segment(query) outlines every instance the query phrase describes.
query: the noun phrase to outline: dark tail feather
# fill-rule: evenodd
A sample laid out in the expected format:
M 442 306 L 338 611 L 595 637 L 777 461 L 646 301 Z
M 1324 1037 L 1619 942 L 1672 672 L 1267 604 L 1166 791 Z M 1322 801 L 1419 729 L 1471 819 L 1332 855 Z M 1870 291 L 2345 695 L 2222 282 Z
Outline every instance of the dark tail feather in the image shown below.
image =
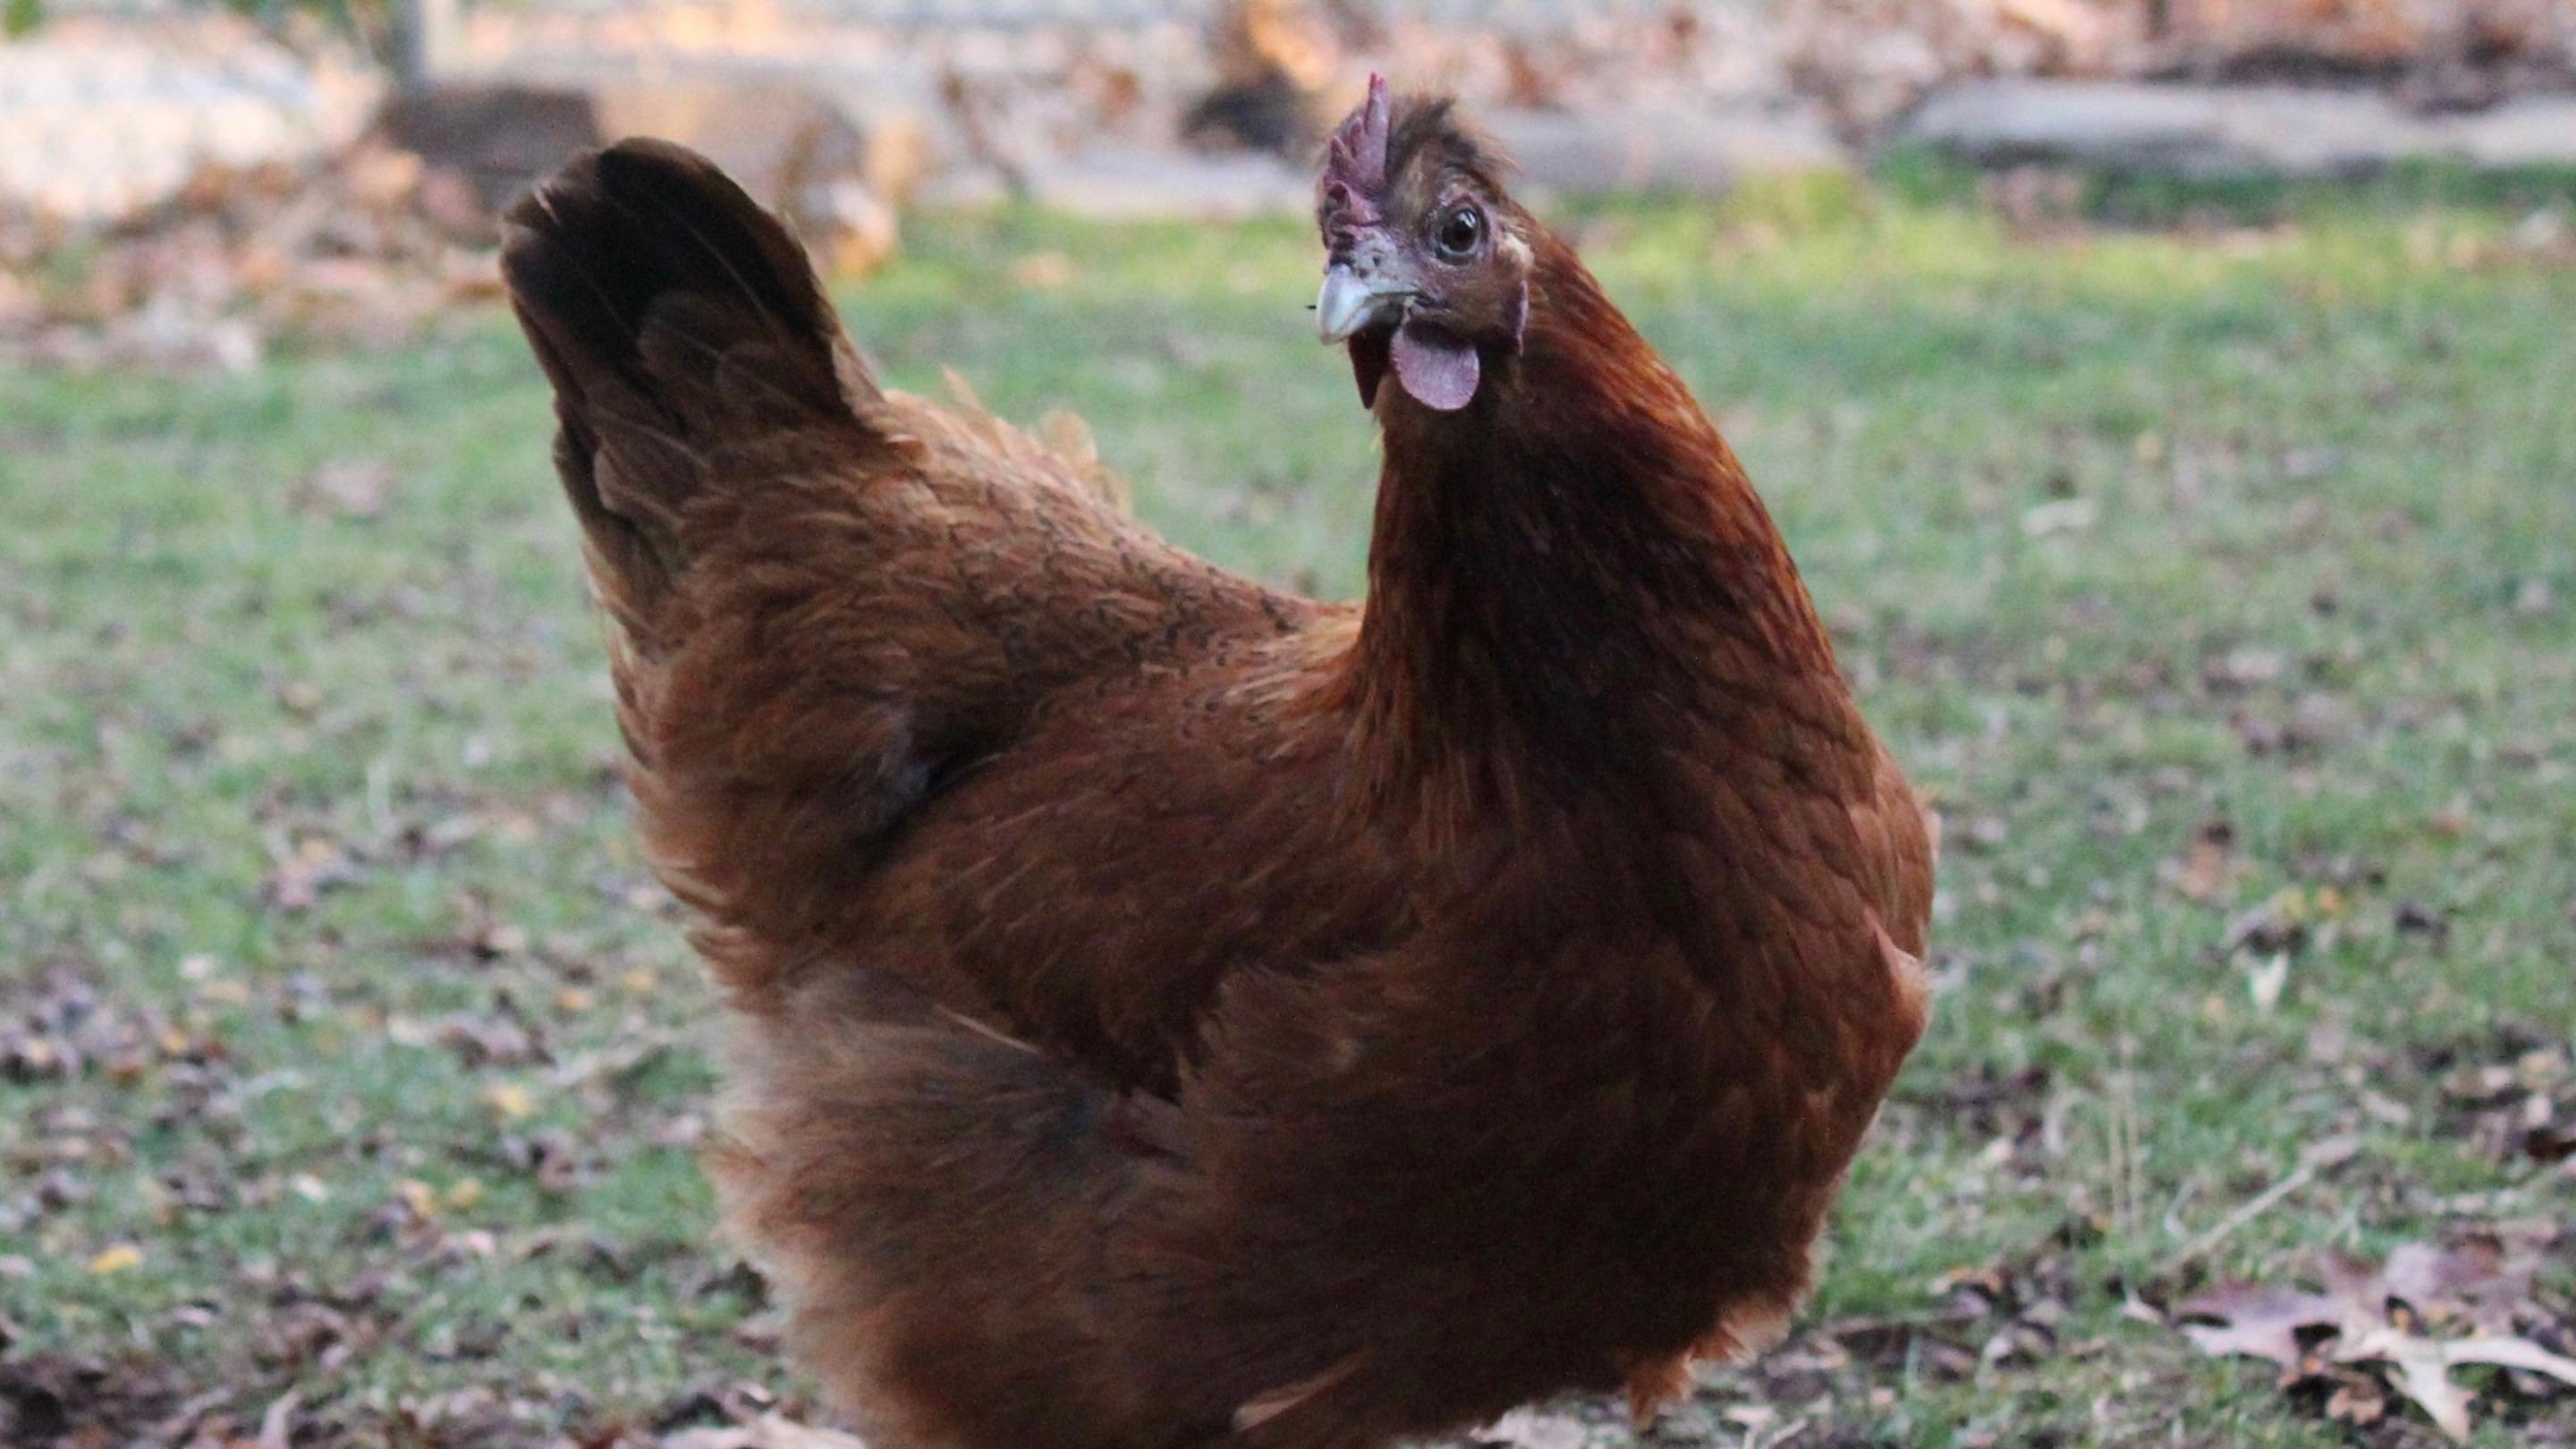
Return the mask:
M 515 311 L 558 395 L 558 469 L 589 542 L 604 601 L 640 648 L 656 649 L 652 620 L 686 562 L 685 519 L 702 492 L 725 481 L 725 453 L 789 430 L 858 423 L 858 408 L 875 395 L 799 242 L 711 162 L 669 142 L 633 140 L 576 158 L 514 207 L 506 218 L 503 268 Z

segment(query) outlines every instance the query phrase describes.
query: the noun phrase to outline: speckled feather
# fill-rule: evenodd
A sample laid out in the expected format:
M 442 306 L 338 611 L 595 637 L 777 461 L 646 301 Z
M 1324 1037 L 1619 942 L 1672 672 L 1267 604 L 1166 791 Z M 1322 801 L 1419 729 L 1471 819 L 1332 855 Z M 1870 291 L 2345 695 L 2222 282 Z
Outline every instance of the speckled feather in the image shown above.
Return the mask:
M 1124 515 L 1075 429 L 1030 438 L 981 412 L 880 391 L 840 331 L 793 241 L 708 164 L 673 147 L 634 142 L 576 162 L 512 214 L 506 264 L 516 308 L 559 394 L 559 461 L 606 619 L 642 827 L 658 869 L 698 914 L 698 939 L 738 1019 L 715 1172 L 731 1224 L 779 1283 L 797 1352 L 884 1449 L 1356 1449 L 1457 1427 L 1561 1389 L 1674 1392 L 1690 1355 L 1753 1348 L 1805 1289 L 1810 1242 L 1879 1098 L 1918 1032 L 1931 848 L 1904 781 L 1860 719 L 1778 536 L 1708 421 L 1563 247 L 1538 228 L 1525 349 L 1496 363 L 1466 410 L 1435 416 L 1387 390 L 1385 468 L 1363 612 L 1278 595 L 1174 551 Z

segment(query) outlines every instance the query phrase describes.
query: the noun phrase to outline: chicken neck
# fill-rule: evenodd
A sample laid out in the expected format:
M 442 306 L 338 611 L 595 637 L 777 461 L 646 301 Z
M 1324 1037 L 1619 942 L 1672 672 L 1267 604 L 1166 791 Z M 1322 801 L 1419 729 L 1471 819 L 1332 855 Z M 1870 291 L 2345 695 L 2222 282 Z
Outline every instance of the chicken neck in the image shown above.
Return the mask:
M 1333 691 L 1368 742 L 1380 800 L 1484 813 L 1522 810 L 1650 768 L 1664 751 L 1723 746 L 1707 734 L 1759 726 L 1763 696 L 1780 683 L 1834 673 L 1831 649 L 1773 523 L 1717 429 L 1569 251 L 1549 237 L 1541 248 L 1522 351 L 1497 360 L 1474 402 L 1457 412 L 1434 412 L 1388 392 L 1379 409 L 1385 434 L 1364 618 Z

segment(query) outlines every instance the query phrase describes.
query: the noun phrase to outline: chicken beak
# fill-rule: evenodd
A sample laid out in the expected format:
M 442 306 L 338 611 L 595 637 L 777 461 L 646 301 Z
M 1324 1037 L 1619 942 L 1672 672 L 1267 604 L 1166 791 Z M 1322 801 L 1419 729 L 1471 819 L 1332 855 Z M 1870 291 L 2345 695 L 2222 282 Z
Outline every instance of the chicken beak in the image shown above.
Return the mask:
M 1315 306 L 1320 340 L 1326 344 L 1341 342 L 1379 322 L 1392 320 L 1412 291 L 1393 282 L 1380 271 L 1364 277 L 1348 262 L 1337 262 L 1328 268 Z

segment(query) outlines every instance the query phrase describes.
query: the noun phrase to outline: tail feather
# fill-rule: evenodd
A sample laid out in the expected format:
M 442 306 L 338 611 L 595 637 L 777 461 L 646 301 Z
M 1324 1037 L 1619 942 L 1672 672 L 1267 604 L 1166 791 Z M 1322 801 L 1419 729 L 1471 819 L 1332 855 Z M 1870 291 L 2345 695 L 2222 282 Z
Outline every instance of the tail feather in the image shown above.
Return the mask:
M 503 263 L 516 311 L 558 395 L 558 471 L 584 536 L 646 846 L 659 874 L 703 919 L 703 948 L 717 976 L 746 997 L 779 989 L 831 947 L 855 956 L 878 934 L 869 892 L 902 823 L 1034 726 L 1051 696 L 1083 679 L 1128 674 L 1233 636 L 1262 637 L 1292 627 L 1299 608 L 1165 547 L 1108 505 L 1116 489 L 1078 424 L 1056 423 L 1042 440 L 1005 425 L 968 400 L 947 409 L 878 389 L 859 362 L 794 238 L 708 162 L 663 142 L 631 141 L 576 160 L 511 212 Z
M 859 424 L 860 409 L 880 403 L 798 241 L 711 162 L 666 141 L 632 140 L 577 158 L 515 206 L 506 220 L 503 266 L 515 311 L 558 395 L 558 469 L 585 535 L 602 600 L 641 650 L 658 653 L 655 623 L 686 562 L 685 521 L 721 471 L 722 454 L 787 429 Z

